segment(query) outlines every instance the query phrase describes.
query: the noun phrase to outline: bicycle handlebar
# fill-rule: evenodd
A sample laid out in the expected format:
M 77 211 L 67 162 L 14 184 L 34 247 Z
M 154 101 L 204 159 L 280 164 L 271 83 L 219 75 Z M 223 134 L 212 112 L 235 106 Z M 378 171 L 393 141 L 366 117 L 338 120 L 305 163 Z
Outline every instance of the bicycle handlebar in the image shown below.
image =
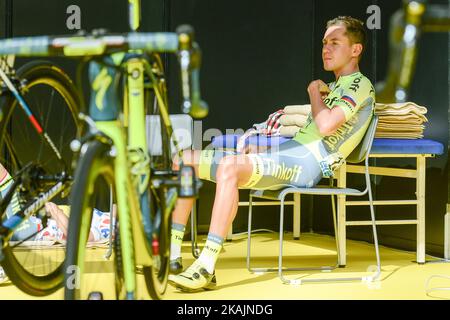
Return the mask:
M 383 81 L 376 83 L 377 98 L 377 102 L 383 102 L 387 103 L 396 102 L 404 102 L 408 99 L 415 69 L 418 52 L 418 45 L 420 38 L 422 32 L 446 32 L 450 31 L 450 16 L 446 6 L 438 4 L 427 4 L 427 0 L 404 0 L 403 7 L 394 13 L 390 19 L 389 34 L 389 59 L 388 72 L 386 77 Z
M 199 47 L 193 40 L 193 29 L 188 26 L 180 26 L 176 33 L 165 32 L 153 33 L 132 32 L 124 34 L 96 36 L 92 35 L 84 36 L 75 35 L 71 36 L 46 36 L 15 38 L 0 40 L 0 55 L 12 55 L 29 57 L 34 56 L 52 56 L 73 57 L 96 56 L 104 55 L 131 50 L 140 50 L 148 52 L 167 53 L 178 53 L 181 67 L 183 100 L 182 109 L 184 113 L 188 113 L 195 118 L 204 118 L 208 112 L 207 104 L 200 99 L 199 73 L 201 54 Z

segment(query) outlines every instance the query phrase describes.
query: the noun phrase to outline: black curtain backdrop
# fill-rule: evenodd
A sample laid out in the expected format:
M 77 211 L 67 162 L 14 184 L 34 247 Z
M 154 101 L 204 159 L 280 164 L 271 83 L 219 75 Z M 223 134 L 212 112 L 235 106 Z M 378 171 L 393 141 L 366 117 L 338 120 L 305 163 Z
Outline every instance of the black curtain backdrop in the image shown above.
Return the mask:
M 369 18 L 367 7 L 371 5 L 379 5 L 381 13 L 381 30 L 368 30 L 368 46 L 360 65 L 361 71 L 375 83 L 384 79 L 389 58 L 388 41 L 389 20 L 393 13 L 401 7 L 402 1 L 365 0 L 361 1 L 345 0 L 337 2 L 332 0 L 300 1 L 285 0 L 277 1 L 222 1 L 193 0 L 184 2 L 170 1 L 170 30 L 183 23 L 192 24 L 197 32 L 197 39 L 201 46 L 204 54 L 202 73 L 202 91 L 211 108 L 211 113 L 202 124 L 203 131 L 213 128 L 218 129 L 218 134 L 225 133 L 227 129 L 246 129 L 256 122 L 262 121 L 272 112 L 285 105 L 308 103 L 306 88 L 310 81 L 318 78 L 328 81 L 333 80 L 333 75 L 323 71 L 321 59 L 321 42 L 326 21 L 339 15 L 350 15 L 365 21 Z M 448 34 L 424 34 L 421 41 L 419 57 L 410 100 L 427 107 L 429 122 L 424 137 L 442 142 L 447 150 L 448 132 Z M 427 160 L 426 228 L 427 252 L 442 256 L 444 233 L 443 220 L 447 198 L 447 154 Z M 328 199 L 302 196 L 302 231 L 332 233 L 331 205 Z M 414 198 L 415 185 L 411 180 L 386 177 L 373 177 L 374 194 L 378 199 Z M 414 251 L 416 247 L 416 227 L 412 226 L 379 226 L 380 242 L 386 245 Z M 199 222 L 205 232 L 209 223 L 215 185 L 206 182 L 201 194 Z M 257 207 L 254 222 L 256 228 L 278 229 L 278 211 L 276 207 Z M 415 215 L 415 206 L 399 207 L 377 207 L 377 219 L 403 218 Z M 412 169 L 415 163 L 405 159 L 371 160 L 375 165 L 386 165 Z M 365 227 L 352 227 L 347 229 L 348 237 L 371 241 L 370 230 Z M 234 223 L 235 231 L 245 231 L 247 226 L 247 207 L 241 207 Z M 352 208 L 348 209 L 348 219 L 366 219 L 369 214 L 368 208 Z M 171 82 L 171 91 L 176 102 L 178 91 L 178 79 Z M 286 230 L 292 227 L 292 212 L 288 211 L 286 221 Z M 349 182 L 357 186 L 361 181 L 359 176 L 349 176 Z M 175 79 L 176 63 L 170 62 L 171 79 Z M 241 200 L 247 199 L 248 192 L 241 190 Z M 432 1 L 432 3 L 448 3 L 445 1 Z M 172 108 L 177 111 L 178 106 L 172 103 Z

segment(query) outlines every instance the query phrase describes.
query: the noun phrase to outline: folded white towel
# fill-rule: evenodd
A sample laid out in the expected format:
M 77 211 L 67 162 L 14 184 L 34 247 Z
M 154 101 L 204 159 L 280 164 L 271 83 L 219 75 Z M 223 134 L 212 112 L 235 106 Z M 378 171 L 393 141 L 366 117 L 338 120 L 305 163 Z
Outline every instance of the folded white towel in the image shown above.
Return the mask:
M 280 129 L 280 136 L 289 137 L 294 137 L 296 134 L 300 129 L 300 127 L 296 126 L 281 126 Z
M 423 115 L 427 113 L 427 108 L 416 104 L 412 102 L 407 102 L 403 103 L 399 103 L 385 104 L 376 103 L 375 108 L 375 112 L 377 115 L 396 116 L 405 115 L 409 115 L 413 114 L 417 116 L 425 121 L 427 121 L 426 117 Z
M 307 115 L 299 114 L 284 114 L 284 115 L 280 117 L 280 124 L 284 126 L 293 126 L 303 127 L 306 123 L 306 121 L 308 117 Z

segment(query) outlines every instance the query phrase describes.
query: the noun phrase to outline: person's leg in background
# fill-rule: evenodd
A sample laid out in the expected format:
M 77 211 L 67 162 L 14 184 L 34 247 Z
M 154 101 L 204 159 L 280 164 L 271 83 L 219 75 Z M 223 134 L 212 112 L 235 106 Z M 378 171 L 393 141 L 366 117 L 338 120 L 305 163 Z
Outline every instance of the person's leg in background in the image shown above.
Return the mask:
M 311 187 L 318 183 L 323 175 L 316 158 L 307 148 L 295 141 L 289 141 L 266 153 L 243 155 L 230 155 L 220 151 L 204 151 L 200 155 L 198 170 L 200 178 L 216 182 L 216 192 L 208 238 L 199 258 L 188 268 L 183 272 L 177 275 L 169 275 L 169 282 L 181 291 L 193 292 L 205 289 L 211 289 L 216 286 L 215 267 L 224 239 L 237 212 L 238 204 L 239 188 L 272 189 L 277 189 L 288 186 L 301 187 Z M 188 218 L 191 206 L 184 207 L 180 206 L 176 214 L 174 222 L 185 224 Z
M 12 237 L 13 241 L 30 240 L 61 240 L 66 238 L 68 230 L 68 217 L 59 206 L 51 202 L 47 202 L 44 209 L 48 218 L 45 228 L 40 218 L 32 216 L 21 223 L 15 231 Z M 109 237 L 109 226 L 110 212 L 102 212 L 94 208 L 92 223 L 88 241 L 99 241 Z M 6 195 L 14 181 L 6 169 L 0 163 L 0 200 Z M 11 201 L 6 210 L 6 219 L 20 211 L 20 206 L 17 194 L 14 194 Z M 113 216 L 115 216 L 115 206 L 113 206 Z
M 199 178 L 216 181 L 216 191 L 210 227 L 206 243 L 198 259 L 188 268 L 176 278 L 171 275 L 169 280 L 177 286 L 181 284 L 183 290 L 190 291 L 215 287 L 215 278 L 214 271 L 216 262 L 222 247 L 223 241 L 237 212 L 239 197 L 238 188 L 245 185 L 253 174 L 253 162 L 247 155 L 230 155 L 222 151 L 205 151 L 201 153 L 195 150 L 184 158 L 184 165 L 193 165 Z M 171 262 L 179 261 L 181 267 L 180 251 L 182 238 L 184 233 L 183 229 L 187 222 L 193 203 L 194 199 L 179 199 L 173 217 L 172 241 L 177 241 L 172 247 L 171 256 Z
M 46 239 L 59 240 L 66 239 L 68 233 L 69 217 L 59 206 L 51 202 L 45 204 L 46 212 L 50 219 L 49 218 L 48 226 L 39 234 L 43 234 L 37 237 L 39 238 Z M 112 208 L 112 216 L 110 212 L 104 212 L 94 208 L 93 210 L 90 230 L 88 238 L 88 242 L 102 242 L 109 239 L 111 230 L 110 229 L 110 219 L 113 219 L 113 227 L 116 219 L 116 205 L 114 204 Z
M 38 231 L 42 229 L 42 225 L 40 220 L 36 218 L 32 217 L 18 226 L 10 240 L 16 241 L 25 239 L 29 238 L 33 239 L 33 235 L 35 235 Z M 4 198 L 12 186 L 14 182 L 8 171 L 0 163 L 0 199 Z M 15 214 L 20 211 L 20 206 L 19 199 L 15 193 L 6 209 L 5 215 L 3 217 L 4 220 L 10 218 Z M 9 278 L 6 275 L 2 268 L 0 266 L 0 283 L 4 283 L 9 282 Z

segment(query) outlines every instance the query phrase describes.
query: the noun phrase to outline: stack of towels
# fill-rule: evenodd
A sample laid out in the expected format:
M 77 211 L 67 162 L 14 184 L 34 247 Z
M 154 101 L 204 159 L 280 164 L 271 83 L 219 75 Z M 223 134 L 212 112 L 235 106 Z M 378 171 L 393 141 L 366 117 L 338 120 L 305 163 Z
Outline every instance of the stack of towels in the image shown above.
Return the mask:
M 429 122 L 426 116 L 427 108 L 423 106 L 420 106 L 413 102 L 406 102 L 404 103 L 398 103 L 386 104 L 376 103 L 375 112 L 379 117 L 379 119 L 375 137 L 380 138 L 407 139 L 419 139 L 423 137 L 425 127 L 424 123 Z M 308 103 L 307 105 L 299 105 L 287 106 L 283 109 L 284 113 L 279 119 L 280 125 L 279 133 L 281 136 L 292 137 L 297 133 L 299 129 L 305 125 L 308 115 L 311 111 L 311 107 Z
M 416 139 L 423 138 L 423 133 L 425 128 L 424 123 L 429 121 L 428 120 L 425 115 L 427 112 L 427 108 L 416 104 L 412 102 L 401 103 L 383 104 L 377 103 L 375 107 L 375 113 L 379 116 L 379 120 L 375 136 L 377 138 L 411 139 Z
M 287 106 L 283 109 L 284 113 L 279 119 L 281 127 L 280 128 L 280 136 L 292 137 L 305 125 L 309 114 L 311 111 L 311 106 L 308 104 L 304 105 L 295 105 Z

